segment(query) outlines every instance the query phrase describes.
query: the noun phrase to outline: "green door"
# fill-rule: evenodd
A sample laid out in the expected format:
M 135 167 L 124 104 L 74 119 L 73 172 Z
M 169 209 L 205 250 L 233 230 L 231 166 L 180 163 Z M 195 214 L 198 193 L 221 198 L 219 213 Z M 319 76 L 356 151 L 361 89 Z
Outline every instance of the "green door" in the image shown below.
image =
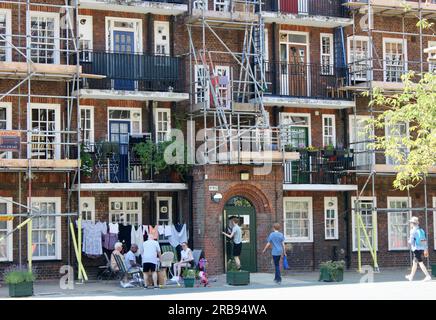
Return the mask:
M 228 218 L 232 216 L 238 217 L 240 221 L 239 224 L 242 230 L 242 238 L 241 265 L 241 269 L 253 272 L 257 272 L 256 251 L 256 214 L 255 209 L 249 201 L 241 197 L 234 197 L 228 201 L 224 208 L 224 226 L 227 230 L 230 222 Z M 233 242 L 226 237 L 225 238 L 225 265 L 227 270 L 227 261 L 233 257 L 232 250 Z

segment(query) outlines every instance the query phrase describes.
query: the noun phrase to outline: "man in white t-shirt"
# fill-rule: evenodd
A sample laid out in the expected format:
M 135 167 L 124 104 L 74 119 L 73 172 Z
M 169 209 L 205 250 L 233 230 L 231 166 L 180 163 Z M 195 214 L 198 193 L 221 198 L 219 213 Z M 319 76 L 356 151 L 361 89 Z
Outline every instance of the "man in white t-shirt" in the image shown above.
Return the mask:
M 158 288 L 157 283 L 157 275 L 156 270 L 158 262 L 161 257 L 161 252 L 160 247 L 158 242 L 151 237 L 143 243 L 143 249 L 142 260 L 143 266 L 144 282 L 147 287 L 149 273 L 152 273 L 152 277 L 154 286 L 154 288 Z

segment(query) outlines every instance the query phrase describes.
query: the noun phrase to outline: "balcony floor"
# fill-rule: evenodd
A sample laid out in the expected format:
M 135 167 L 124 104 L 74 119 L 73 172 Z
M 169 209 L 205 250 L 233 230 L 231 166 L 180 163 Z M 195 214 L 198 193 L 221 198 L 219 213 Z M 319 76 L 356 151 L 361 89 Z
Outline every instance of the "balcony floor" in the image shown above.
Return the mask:
M 80 187 L 81 191 L 179 191 L 188 190 L 188 185 L 184 183 L 155 183 L 139 182 L 137 183 L 81 183 Z M 77 191 L 77 185 L 74 185 L 74 191 Z
M 264 106 L 274 106 L 297 107 L 311 108 L 322 109 L 345 109 L 355 107 L 355 101 L 344 100 L 322 99 L 314 99 L 309 97 L 305 98 L 301 98 L 286 96 L 275 96 L 265 95 L 263 98 Z
M 189 94 L 187 93 L 166 92 L 154 91 L 136 91 L 114 90 L 85 89 L 80 89 L 80 98 L 93 99 L 116 100 L 124 100 L 147 101 L 177 102 L 187 100 L 189 99 Z
M 126 1 L 125 0 L 125 4 L 120 4 L 115 1 L 105 0 L 107 1 L 99 0 L 80 0 L 79 5 L 80 9 L 86 9 L 103 10 L 107 11 L 140 13 L 144 14 L 149 13 L 157 15 L 179 15 L 184 13 L 188 11 L 188 7 L 186 4 L 164 3 L 160 2 L 146 1 L 138 2 L 131 4 Z
M 345 184 L 298 184 L 284 183 L 283 186 L 283 191 L 356 191 L 358 190 L 357 185 Z
M 270 23 L 285 24 L 316 27 L 330 28 L 334 28 L 344 26 L 348 26 L 353 24 L 353 19 L 351 18 L 330 17 L 324 16 L 289 14 L 277 12 L 263 12 L 262 16 L 264 19 L 265 23 Z

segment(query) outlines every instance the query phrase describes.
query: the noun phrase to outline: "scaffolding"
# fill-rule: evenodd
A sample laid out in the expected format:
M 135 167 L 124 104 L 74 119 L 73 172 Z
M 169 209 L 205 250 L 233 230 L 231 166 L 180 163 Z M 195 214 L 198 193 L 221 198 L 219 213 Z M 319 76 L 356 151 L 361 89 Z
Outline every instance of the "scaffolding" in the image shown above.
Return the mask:
M 413 24 L 415 30 L 407 30 L 407 21 L 422 21 L 422 19 L 436 19 L 436 5 L 422 0 L 415 2 L 407 1 L 406 5 L 400 1 L 394 0 L 390 1 L 370 0 L 351 0 L 344 4 L 351 10 L 353 17 L 353 26 L 351 42 L 354 49 L 349 55 L 351 59 L 348 84 L 344 89 L 358 93 L 367 92 L 369 101 L 373 98 L 373 89 L 379 88 L 383 89 L 384 94 L 391 94 L 402 91 L 402 86 L 397 83 L 389 83 L 389 81 L 395 82 L 395 78 L 399 78 L 410 68 L 422 75 L 427 69 L 423 67 L 427 63 L 424 58 L 424 38 L 436 38 L 433 34 L 424 34 L 422 22 L 417 26 Z M 358 140 L 358 111 L 356 105 L 353 110 L 354 132 L 353 131 L 355 141 L 350 141 L 350 145 L 354 145 L 356 156 L 368 159 L 368 163 L 361 167 L 356 167 L 355 173 L 361 177 L 366 177 L 361 188 L 357 190 L 352 212 L 355 218 L 358 272 L 362 272 L 362 252 L 363 246 L 370 253 L 375 271 L 379 271 L 377 255 L 377 212 L 424 212 L 425 220 L 425 229 L 428 233 L 428 211 L 436 208 L 428 208 L 427 180 L 424 175 L 423 179 L 424 207 L 412 207 L 409 190 L 407 196 L 408 200 L 407 208 L 380 208 L 373 202 L 371 208 L 371 218 L 372 232 L 368 233 L 367 226 L 363 221 L 361 204 L 364 193 L 369 189 L 370 199 L 376 199 L 376 181 L 377 174 L 395 176 L 395 170 L 385 170 L 386 166 L 377 164 L 376 155 L 383 152 L 367 146 L 375 140 Z M 407 61 L 403 58 L 396 61 L 391 74 L 386 71 L 388 62 L 385 57 L 379 57 L 375 37 L 383 34 L 392 35 L 401 40 L 404 45 L 407 36 L 419 38 L 419 61 Z M 397 31 L 376 29 L 376 16 L 400 17 L 402 26 L 401 30 Z M 358 34 L 365 35 L 368 40 L 368 52 L 362 56 L 357 56 L 356 43 Z M 369 104 L 368 108 L 369 118 L 373 118 L 384 111 L 375 109 L 373 104 Z M 356 24 L 357 18 L 366 15 L 366 27 L 360 26 L 360 33 Z M 372 126 L 371 130 L 375 135 L 375 127 Z M 429 267 L 429 261 L 427 257 L 427 267 Z M 383 79 L 379 80 L 382 75 Z
M 81 263 L 81 217 L 78 213 L 80 200 L 80 133 L 79 84 L 81 77 L 87 77 L 82 72 L 79 59 L 78 10 L 78 0 L 41 1 L 37 0 L 0 0 L 0 6 L 9 16 L 5 18 L 6 32 L 0 35 L 4 57 L 0 62 L 0 75 L 5 91 L 0 92 L 0 101 L 14 102 L 14 108 L 18 115 L 18 121 L 14 123 L 14 132 L 19 132 L 20 139 L 18 152 L 8 152 L 1 160 L 0 171 L 18 174 L 18 201 L 12 201 L 0 196 L 1 200 L 10 202 L 19 210 L 1 217 L 8 219 L 19 218 L 16 227 L 0 240 L 4 241 L 6 237 L 15 232 L 19 232 L 18 250 L 20 266 L 22 262 L 22 229 L 27 226 L 27 265 L 32 270 L 33 251 L 32 221 L 45 216 L 67 218 L 65 227 L 68 234 L 68 264 L 72 266 L 71 242 L 72 238 L 78 265 L 78 280 L 88 279 Z M 62 205 L 53 212 L 49 212 L 32 204 L 33 189 L 33 178 L 35 174 L 48 174 L 54 171 L 64 173 L 68 194 L 65 212 L 62 212 Z M 33 122 L 32 103 L 46 103 L 54 100 L 60 106 L 57 112 L 59 116 L 49 121 L 49 111 L 42 112 L 38 111 L 37 124 Z M 76 240 L 73 226 L 72 217 L 78 217 L 78 236 Z M 59 82 L 66 86 L 63 90 L 50 89 L 51 85 Z M 72 194 L 72 185 L 77 182 L 77 195 Z M 40 92 L 42 82 L 46 83 L 46 92 Z M 38 125 L 41 120 L 47 121 L 44 125 Z M 23 199 L 23 193 L 27 193 L 27 199 Z M 22 104 L 28 106 L 23 111 Z M 23 185 L 23 178 L 28 181 Z M 57 246 L 64 245 L 58 242 Z M 24 122 L 24 114 L 27 118 Z

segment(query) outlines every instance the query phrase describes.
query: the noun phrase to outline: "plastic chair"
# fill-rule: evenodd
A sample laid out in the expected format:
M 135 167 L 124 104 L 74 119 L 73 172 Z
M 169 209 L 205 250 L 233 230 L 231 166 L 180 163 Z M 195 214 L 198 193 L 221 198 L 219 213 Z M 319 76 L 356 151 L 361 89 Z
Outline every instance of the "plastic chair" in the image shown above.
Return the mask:
M 174 259 L 174 253 L 169 251 L 165 251 L 161 256 L 160 263 L 160 267 L 163 268 L 168 268 L 168 274 L 172 277 L 174 276 L 172 270 L 172 266 Z

